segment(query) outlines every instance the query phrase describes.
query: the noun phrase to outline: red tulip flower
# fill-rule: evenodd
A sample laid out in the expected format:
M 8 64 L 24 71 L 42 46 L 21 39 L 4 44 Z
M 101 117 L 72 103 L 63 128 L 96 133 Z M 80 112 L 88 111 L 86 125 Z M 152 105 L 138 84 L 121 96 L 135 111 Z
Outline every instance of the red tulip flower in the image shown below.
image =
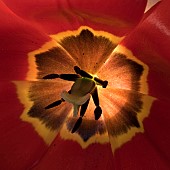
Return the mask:
M 169 169 L 170 149 L 169 145 L 170 137 L 168 129 L 170 130 L 168 108 L 169 101 L 170 73 L 169 48 L 170 44 L 169 1 L 163 0 L 144 13 L 148 1 L 144 0 L 130 0 L 84 1 L 66 1 L 58 0 L 38 1 L 1 0 L 0 5 L 0 13 L 1 89 L 0 103 L 1 107 L 0 124 L 1 137 L 0 144 L 0 169 L 8 170 L 18 170 L 33 169 L 37 170 L 94 169 L 104 169 L 109 170 L 118 169 Z

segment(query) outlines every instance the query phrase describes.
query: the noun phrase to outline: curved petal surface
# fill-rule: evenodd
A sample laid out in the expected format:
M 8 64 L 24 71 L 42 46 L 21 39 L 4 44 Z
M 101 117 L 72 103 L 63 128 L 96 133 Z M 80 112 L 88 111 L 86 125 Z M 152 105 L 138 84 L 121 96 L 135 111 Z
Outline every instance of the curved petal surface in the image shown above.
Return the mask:
M 170 41 L 169 38 L 170 34 L 169 13 L 167 10 L 167 6 L 169 5 L 169 1 L 165 0 L 158 5 L 155 11 L 146 18 L 143 22 L 143 23 L 138 26 L 122 43 L 124 45 L 132 51 L 134 55 L 146 64 L 148 65 L 149 69 L 149 83 L 152 86 L 149 91 L 151 95 L 162 99 L 168 99 L 170 95 L 169 88 L 169 84 L 168 82 L 170 81 L 169 77 L 170 73 L 170 58 L 169 45 Z M 164 86 L 165 87 L 160 86 L 160 81 Z M 135 47 L 138 46 L 138 48 Z
M 38 48 L 45 42 L 49 40 L 49 37 L 37 28 L 21 19 L 12 12 L 0 1 L 0 38 L 1 36 L 0 47 L 1 59 L 0 66 L 1 70 L 0 75 L 1 83 L 0 94 L 0 111 L 1 115 L 0 122 L 0 131 L 1 135 L 0 146 L 0 151 L 1 155 L 0 166 L 3 169 L 26 169 L 32 166 L 43 155 L 47 148 L 47 146 L 44 142 L 35 132 L 32 126 L 20 120 L 20 116 L 23 110 L 23 107 L 18 100 L 16 93 L 15 85 L 10 80 L 20 80 L 25 79 L 28 68 L 27 57 L 27 53 Z
M 63 169 L 68 169 L 73 170 L 71 169 L 83 170 L 81 169 L 88 170 L 93 170 L 93 169 L 97 170 L 106 169 L 110 170 L 110 169 L 114 170 L 115 164 L 115 163 L 112 158 L 113 158 L 110 145 L 108 144 L 104 145 L 96 144 L 89 146 L 87 149 L 83 150 L 82 149 L 79 144 L 75 142 L 66 140 L 67 141 L 65 141 L 58 136 L 50 147 L 48 151 L 41 160 L 33 169 L 38 170 L 44 170 L 49 169 L 49 167 L 52 169 Z
M 107 0 L 105 1 L 99 0 L 88 1 L 84 0 L 80 1 L 79 0 L 73 1 L 68 0 L 64 0 L 51 1 L 53 0 L 45 1 L 35 1 L 33 2 L 28 0 L 24 1 L 14 0 L 16 1 L 3 0 L 11 10 L 19 16 L 32 22 L 36 23 L 45 30 L 48 34 L 52 34 L 68 30 L 74 30 L 79 28 L 80 26 L 85 25 L 94 28 L 94 29 L 107 31 L 115 34 L 121 36 L 125 34 L 131 30 L 140 20 L 143 15 L 147 0 L 133 0 L 135 1 L 127 0 L 126 2 L 123 0 Z
M 0 31 L 1 42 L 0 40 L 1 54 L 1 58 L 4 61 L 0 62 L 1 71 L 2 69 L 0 76 L 1 80 L 13 80 L 24 79 L 27 71 L 28 63 L 26 59 L 29 52 L 41 47 L 42 44 L 51 39 L 43 32 L 34 25 L 31 24 L 26 21 L 23 20 L 17 16 L 11 11 L 1 2 L 0 9 L 0 20 L 1 24 Z
M 145 131 L 144 134 L 140 134 L 136 137 L 130 142 L 123 146 L 117 153 L 120 157 L 121 161 L 125 163 L 124 166 L 127 167 L 137 167 L 139 164 L 144 165 L 144 168 L 152 167 L 156 167 L 159 169 L 168 169 L 170 157 L 169 156 L 170 149 L 169 144 L 170 137 L 168 129 L 170 129 L 169 123 L 170 119 L 169 113 L 170 81 L 170 54 L 169 50 L 170 42 L 170 26 L 169 21 L 170 17 L 168 8 L 170 4 L 168 0 L 164 0 L 155 8 L 157 9 L 152 12 L 122 43 L 125 46 L 132 51 L 135 56 L 143 62 L 149 67 L 148 81 L 149 91 L 149 95 L 153 96 L 158 99 L 153 103 L 153 107 L 151 109 L 149 117 L 144 121 L 144 127 Z M 125 153 L 131 154 L 131 159 L 132 157 L 135 162 L 128 163 L 127 159 L 127 155 L 123 155 Z M 144 153 L 143 148 L 147 149 L 147 155 L 148 159 L 142 156 Z M 146 165 L 146 159 L 148 163 Z

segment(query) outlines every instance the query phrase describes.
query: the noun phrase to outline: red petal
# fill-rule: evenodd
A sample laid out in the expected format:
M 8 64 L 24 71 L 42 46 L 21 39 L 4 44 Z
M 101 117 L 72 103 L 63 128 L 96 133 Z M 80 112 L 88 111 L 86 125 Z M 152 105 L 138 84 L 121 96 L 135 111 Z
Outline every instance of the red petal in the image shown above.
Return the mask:
M 169 25 L 170 16 L 168 12 L 167 13 L 169 3 L 170 2 L 165 0 L 158 5 L 155 11 L 145 19 L 143 23 L 138 26 L 136 30 L 124 40 L 122 44 L 124 45 L 131 50 L 132 50 L 133 54 L 142 61 L 149 66 L 149 71 L 148 80 L 150 88 L 149 89 L 149 94 L 160 99 L 167 99 L 169 100 L 170 93 L 169 88 L 170 78 L 170 49 L 169 51 L 170 43 L 170 37 L 169 39 L 170 33 L 170 23 Z
M 99 29 L 114 33 L 118 35 L 123 35 L 129 31 L 138 23 L 142 16 L 146 5 L 147 0 L 126 0 L 126 2 L 123 0 L 113 0 L 97 1 L 99 0 L 88 1 L 84 0 L 80 1 L 79 0 L 73 1 L 62 1 L 64 0 L 53 1 L 47 0 L 49 1 L 21 1 L 17 0 L 13 1 L 8 0 L 4 0 L 10 9 L 23 18 L 37 23 L 47 31 L 48 33 L 52 34 L 62 31 L 76 29 L 83 25 L 89 26 L 95 29 Z
M 0 30 L 0 35 L 1 39 L 0 44 L 1 50 L 1 63 L 0 61 L 1 75 L 0 73 L 1 80 L 14 80 L 21 79 L 25 78 L 26 72 L 28 70 L 27 57 L 28 52 L 29 52 L 41 47 L 41 45 L 45 42 L 49 40 L 49 37 L 34 25 L 27 22 L 18 17 L 11 11 L 1 2 L 0 3 L 0 21 L 1 25 Z
M 115 0 L 111 0 L 101 1 L 97 0 L 89 1 L 84 0 L 80 1 L 79 0 L 73 1 L 70 0 L 70 6 L 71 6 L 73 10 L 77 11 L 79 15 L 83 17 L 85 19 L 85 23 L 89 26 L 95 29 L 99 29 L 108 31 L 118 35 L 120 35 L 124 34 L 130 30 L 133 26 L 139 22 L 143 14 L 146 4 L 147 0 L 142 0 L 138 1 L 136 0 L 130 1 L 132 0 L 126 0 L 126 2 L 123 0 L 118 0 L 120 1 Z
M 170 139 L 169 131 L 170 127 L 169 123 L 170 121 L 169 111 L 170 83 L 170 49 L 169 51 L 170 43 L 170 26 L 169 19 L 170 21 L 169 8 L 170 4 L 168 0 L 164 0 L 157 6 L 156 10 L 151 13 L 138 27 L 135 31 L 125 39 L 122 44 L 131 50 L 134 54 L 139 59 L 149 66 L 148 82 L 149 86 L 149 94 L 157 98 L 158 99 L 154 103 L 149 116 L 144 122 L 145 131 L 143 135 L 138 135 L 138 138 L 135 137 L 135 139 L 120 150 L 119 155 L 120 153 L 123 163 L 128 156 L 123 153 L 131 154 L 132 160 L 134 159 L 136 161 L 131 164 L 132 167 L 139 164 L 144 165 L 145 169 L 151 167 L 157 167 L 157 169 L 168 169 L 170 156 L 169 155 L 170 151 L 170 147 L 169 143 Z M 147 155 L 144 154 L 144 150 L 147 151 Z M 125 162 L 127 166 L 131 165 L 127 162 Z
M 0 107 L 0 114 L 1 112 L 0 121 L 0 132 L 1 136 L 0 145 L 0 155 L 1 153 L 0 165 L 1 169 L 27 169 L 40 159 L 44 152 L 47 148 L 47 146 L 41 138 L 36 133 L 31 125 L 22 121 L 21 122 L 20 115 L 23 111 L 23 107 L 19 102 L 17 98 L 16 90 L 13 83 L 7 82 L 5 83 L 1 84 Z
M 119 170 L 120 168 L 129 170 L 134 169 L 138 169 L 142 166 L 143 169 L 154 169 L 156 166 L 156 169 L 163 169 L 168 170 L 170 165 L 169 162 L 170 156 L 169 158 L 170 149 L 169 144 L 170 138 L 169 131 L 170 127 L 169 120 L 170 122 L 169 114 L 169 110 L 165 110 L 162 108 L 167 108 L 169 107 L 169 103 L 165 103 L 164 101 L 155 101 L 151 110 L 151 112 L 149 116 L 145 121 L 144 119 L 144 128 L 145 130 L 143 134 L 138 134 L 129 142 L 115 152 L 115 162 L 120 162 L 116 165 Z
M 0 151 L 1 155 L 0 164 L 1 169 L 27 169 L 35 163 L 42 155 L 47 148 L 47 146 L 41 138 L 36 133 L 31 125 L 20 120 L 20 115 L 23 111 L 23 107 L 20 103 L 17 98 L 16 91 L 14 84 L 8 81 L 9 80 L 23 79 L 28 69 L 27 60 L 27 54 L 28 52 L 38 48 L 46 41 L 49 39 L 46 35 L 41 32 L 36 28 L 34 29 L 32 26 L 15 15 L 0 1 L 0 38 L 1 36 L 0 47 L 1 59 L 0 66 L 1 70 L 0 75 L 1 84 L 0 91 L 0 132 L 1 136 L 0 145 Z
M 103 145 L 98 144 L 94 144 L 88 147 L 87 149 L 83 150 L 76 142 L 70 141 L 66 141 L 62 140 L 59 135 L 50 147 L 48 151 L 40 161 L 37 166 L 36 165 L 34 169 L 39 170 L 45 170 L 50 168 L 51 169 L 56 169 L 56 168 L 60 170 L 65 169 L 74 170 L 72 169 L 81 170 L 89 170 L 114 169 L 113 154 L 112 156 L 111 148 L 109 144 Z

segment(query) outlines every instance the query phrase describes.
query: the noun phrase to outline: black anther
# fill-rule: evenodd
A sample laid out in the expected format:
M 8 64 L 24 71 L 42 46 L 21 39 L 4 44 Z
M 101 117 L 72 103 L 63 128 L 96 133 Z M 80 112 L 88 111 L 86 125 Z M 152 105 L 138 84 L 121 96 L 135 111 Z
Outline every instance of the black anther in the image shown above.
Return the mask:
M 106 88 L 108 84 L 108 81 L 104 81 L 96 77 L 94 77 L 94 80 L 101 85 L 102 85 L 103 88 Z
M 49 109 L 59 105 L 65 100 L 63 99 L 59 99 L 61 100 L 58 100 L 52 103 L 45 107 L 45 109 Z
M 43 79 L 52 79 L 59 78 L 59 75 L 57 74 L 49 74 L 45 76 L 44 75 Z
M 81 70 L 78 66 L 74 66 L 74 69 L 77 74 L 80 74 L 80 70 Z
M 90 99 L 89 99 L 81 106 L 80 115 L 82 117 L 83 117 L 87 109 Z
M 45 76 L 44 75 L 43 79 L 52 79 L 59 78 L 65 80 L 72 81 L 76 81 L 76 79 L 82 77 L 80 75 L 76 74 L 59 74 L 61 75 L 57 74 L 50 74 Z
M 106 88 L 108 84 L 108 81 L 103 81 L 103 86 L 101 87 Z
M 81 75 L 82 77 L 86 77 L 92 79 L 93 78 L 90 74 L 85 71 L 80 69 L 78 66 L 74 66 L 74 69 L 76 73 Z
M 80 126 L 82 122 L 82 117 L 79 117 L 79 118 L 76 122 L 71 132 L 72 133 L 73 133 L 78 130 L 78 129 Z
M 92 96 L 95 106 L 99 106 L 99 100 L 97 88 L 96 86 L 92 94 Z
M 93 100 L 96 107 L 94 111 L 95 119 L 96 120 L 98 120 L 100 117 L 102 113 L 102 110 L 100 106 L 99 105 L 99 99 L 98 94 L 97 87 L 96 87 L 93 92 L 92 95 Z
M 94 112 L 95 118 L 95 120 L 98 120 L 100 117 L 102 113 L 102 110 L 100 106 L 97 106 Z
M 80 78 L 80 75 L 76 74 L 61 74 L 60 73 L 59 78 L 70 81 L 76 81 L 76 79 Z

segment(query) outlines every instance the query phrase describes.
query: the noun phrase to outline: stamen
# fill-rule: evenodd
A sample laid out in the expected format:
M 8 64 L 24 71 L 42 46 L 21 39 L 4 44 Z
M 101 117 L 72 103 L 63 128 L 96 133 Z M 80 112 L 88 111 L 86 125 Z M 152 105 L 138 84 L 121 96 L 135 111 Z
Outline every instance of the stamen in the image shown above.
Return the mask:
M 85 102 L 87 103 L 85 103 L 81 106 L 80 115 L 81 116 L 83 117 L 87 109 L 90 99 L 89 99 Z
M 93 91 L 92 96 L 95 106 L 99 106 L 99 100 L 97 88 L 96 86 L 95 89 Z
M 96 107 L 94 111 L 95 119 L 96 120 L 98 120 L 100 117 L 102 113 L 102 110 L 100 106 L 99 105 L 99 99 L 97 89 L 97 87 L 95 87 L 94 92 L 93 90 L 92 96 L 94 103 Z
M 104 81 L 96 77 L 94 77 L 94 80 L 101 85 L 102 85 L 103 88 L 106 88 L 108 84 L 108 81 Z
M 52 79 L 59 78 L 59 75 L 57 74 L 49 74 L 45 76 L 44 75 L 43 79 Z
M 52 79 L 59 78 L 64 80 L 73 81 L 77 81 L 75 80 L 81 77 L 81 76 L 77 74 L 59 74 L 61 75 L 57 74 L 50 74 L 45 76 L 44 75 L 43 79 Z
M 88 73 L 83 70 L 81 70 L 78 66 L 74 66 L 74 69 L 76 73 L 81 75 L 82 77 L 86 77 L 92 79 L 93 77 Z
M 82 117 L 79 117 L 79 118 L 76 122 L 71 132 L 72 133 L 73 133 L 78 130 L 78 129 L 80 126 L 82 122 Z
M 97 120 L 101 117 L 102 111 L 101 107 L 99 106 L 97 106 L 94 112 L 95 118 L 95 120 Z
M 80 78 L 80 75 L 76 74 L 60 74 L 59 77 L 60 78 L 64 80 L 72 81 L 76 81 L 76 79 Z
M 49 109 L 59 105 L 64 101 L 66 100 L 62 99 L 59 99 L 61 100 L 58 100 L 45 107 L 45 109 Z
M 98 93 L 96 85 L 101 85 L 104 89 L 108 85 L 108 81 L 104 81 L 96 77 L 95 76 L 93 81 L 93 76 L 92 76 L 88 73 L 86 71 L 82 70 L 77 66 L 75 66 L 74 69 L 77 74 L 50 74 L 43 77 L 43 79 L 51 79 L 58 78 L 69 81 L 75 81 L 75 82 L 69 91 L 64 91 L 61 93 L 61 97 L 62 97 L 60 100 L 56 101 L 45 107 L 45 109 L 49 109 L 59 105 L 64 101 L 66 101 L 73 104 L 74 108 L 73 115 L 75 117 L 77 117 L 79 110 L 80 106 L 81 107 L 80 114 L 80 116 L 76 122 L 72 130 L 72 134 L 73 133 L 78 130 L 82 122 L 83 116 L 84 116 L 88 106 L 90 99 L 91 94 L 96 107 L 94 111 L 95 119 L 96 120 L 98 120 L 100 117 L 102 113 L 102 110 L 100 106 L 99 105 L 99 100 Z M 134 125 L 138 126 L 136 122 L 134 122 Z

